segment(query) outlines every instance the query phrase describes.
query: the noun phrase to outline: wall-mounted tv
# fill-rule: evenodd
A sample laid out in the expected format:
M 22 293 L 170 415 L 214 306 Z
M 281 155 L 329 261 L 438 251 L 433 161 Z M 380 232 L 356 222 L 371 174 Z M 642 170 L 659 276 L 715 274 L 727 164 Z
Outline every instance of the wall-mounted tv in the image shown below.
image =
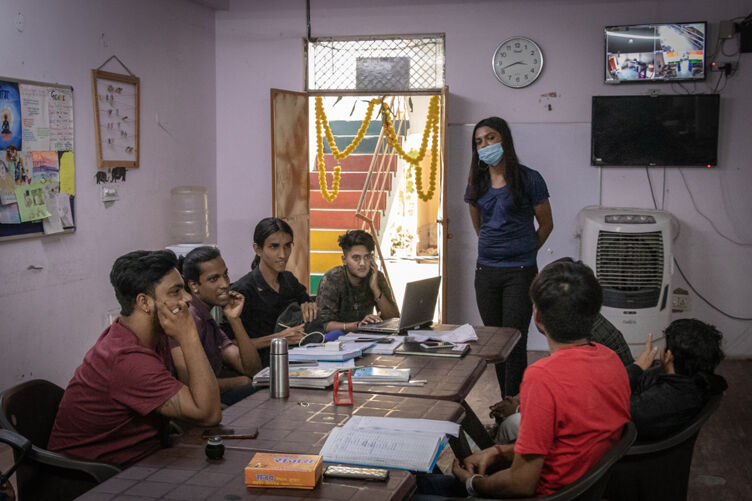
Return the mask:
M 717 164 L 717 152 L 720 96 L 715 94 L 640 96 L 592 96 L 591 146 L 591 166 L 713 166 Z
M 611 84 L 630 82 L 649 82 L 699 80 L 705 79 L 705 63 L 707 22 L 610 26 L 605 28 L 605 82 Z

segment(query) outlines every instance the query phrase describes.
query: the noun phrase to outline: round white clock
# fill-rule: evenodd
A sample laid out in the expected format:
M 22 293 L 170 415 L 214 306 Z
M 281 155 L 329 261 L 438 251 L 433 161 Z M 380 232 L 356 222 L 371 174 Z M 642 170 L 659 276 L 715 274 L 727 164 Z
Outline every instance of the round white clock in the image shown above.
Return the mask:
M 537 43 L 527 38 L 518 36 L 509 38 L 501 43 L 494 52 L 492 59 L 492 68 L 495 76 L 502 84 L 514 88 L 520 88 L 530 85 L 540 76 L 543 66 L 543 54 Z

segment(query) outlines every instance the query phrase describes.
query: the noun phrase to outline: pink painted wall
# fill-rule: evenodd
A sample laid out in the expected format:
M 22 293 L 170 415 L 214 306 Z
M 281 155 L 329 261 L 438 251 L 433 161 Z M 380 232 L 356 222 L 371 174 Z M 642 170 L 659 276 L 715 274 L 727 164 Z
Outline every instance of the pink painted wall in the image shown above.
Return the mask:
M 637 94 L 647 92 L 647 85 L 608 87 L 602 83 L 603 26 L 613 24 L 706 20 L 710 22 L 710 38 L 716 37 L 719 21 L 749 14 L 749 2 L 741 0 L 639 1 L 510 0 L 506 1 L 383 1 L 321 0 L 312 3 L 312 36 L 446 32 L 446 77 L 450 90 L 448 144 L 448 205 L 453 238 L 448 249 L 452 272 L 449 276 L 449 320 L 479 322 L 472 285 L 476 243 L 462 197 L 467 171 L 471 125 L 487 115 L 501 115 L 511 123 L 521 161 L 540 171 L 548 182 L 556 229 L 539 255 L 539 266 L 559 257 L 578 254 L 575 219 L 580 207 L 600 201 L 609 206 L 653 207 L 644 169 L 609 168 L 603 171 L 603 188 L 601 193 L 598 170 L 589 165 L 591 96 L 599 94 Z M 301 91 L 304 85 L 303 38 L 305 34 L 305 1 L 280 0 L 273 2 L 232 1 L 230 11 L 216 13 L 217 114 L 217 221 L 220 246 L 235 279 L 248 270 L 251 256 L 250 233 L 255 222 L 271 213 L 269 87 Z M 723 233 L 741 242 L 752 243 L 752 227 L 747 220 L 752 211 L 752 144 L 749 140 L 749 118 L 752 114 L 750 54 L 744 54 L 739 74 L 729 80 L 722 94 L 720 164 L 716 170 L 682 169 L 698 207 Z M 650 170 L 658 201 L 678 217 L 682 227 L 675 254 L 693 284 L 713 303 L 730 313 L 750 318 L 749 298 L 752 293 L 750 248 L 723 240 L 693 206 L 678 169 L 668 169 L 664 186 L 662 169 L 654 168 Z M 525 35 L 539 42 L 544 52 L 545 67 L 539 81 L 524 90 L 503 88 L 491 74 L 490 59 L 499 42 L 510 35 Z M 734 321 L 717 313 L 692 294 L 692 309 L 688 314 L 716 324 L 726 335 L 726 350 L 733 355 L 752 355 L 751 322 Z M 544 348 L 544 338 L 535 333 L 530 340 L 531 348 Z M 710 81 L 689 87 L 698 92 L 708 91 Z M 664 93 L 681 92 L 668 85 L 653 85 Z M 687 287 L 677 273 L 671 285 Z M 558 98 L 547 100 L 540 95 L 555 91 Z
M 107 276 L 116 257 L 130 250 L 160 248 L 169 243 L 167 217 L 170 187 L 186 184 L 204 185 L 209 189 L 212 238 L 216 238 L 214 12 L 197 4 L 176 0 L 107 0 L 82 0 L 59 2 L 36 0 L 5 0 L 0 17 L 0 74 L 8 77 L 71 84 L 74 89 L 77 230 L 74 234 L 0 243 L 0 389 L 30 377 L 42 377 L 64 385 L 102 331 L 105 311 L 118 307 Z M 100 188 L 95 183 L 96 162 L 90 72 L 115 53 L 141 80 L 141 169 L 128 171 L 126 182 L 118 185 L 120 200 L 107 209 L 100 201 Z M 15 27 L 17 12 L 24 16 L 23 32 Z M 39 272 L 26 269 L 30 265 L 43 267 Z M 111 71 L 122 72 L 117 66 L 107 66 Z M 157 125 L 157 115 L 164 129 Z

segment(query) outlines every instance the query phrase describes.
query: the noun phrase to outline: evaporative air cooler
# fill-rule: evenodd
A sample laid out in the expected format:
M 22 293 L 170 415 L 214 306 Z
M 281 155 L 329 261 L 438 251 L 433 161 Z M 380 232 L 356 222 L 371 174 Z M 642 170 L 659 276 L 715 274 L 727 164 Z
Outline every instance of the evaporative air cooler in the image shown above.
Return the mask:
M 670 281 L 673 270 L 672 242 L 679 226 L 673 215 L 666 211 L 629 208 L 612 208 L 596 206 L 582 208 L 578 215 L 578 231 L 580 238 L 580 259 L 593 269 L 603 289 L 603 304 L 601 313 L 622 332 L 633 353 L 638 354 L 641 350 L 649 332 L 658 338 L 671 319 Z

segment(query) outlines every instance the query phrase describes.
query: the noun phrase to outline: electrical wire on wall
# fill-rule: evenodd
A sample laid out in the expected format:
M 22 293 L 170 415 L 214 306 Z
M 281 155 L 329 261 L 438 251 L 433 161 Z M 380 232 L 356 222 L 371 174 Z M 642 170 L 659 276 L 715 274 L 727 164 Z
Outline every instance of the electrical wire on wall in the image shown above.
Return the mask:
M 731 319 L 741 321 L 752 321 L 752 317 L 741 317 L 730 314 L 722 310 L 707 299 L 697 290 L 684 273 L 676 257 L 673 260 L 676 267 L 683 279 L 691 290 L 704 302 L 709 306 L 724 316 Z M 707 220 L 718 234 L 727 240 L 737 245 L 744 246 L 748 246 L 752 245 L 736 241 L 727 237 L 720 232 L 712 221 L 704 214 L 698 208 L 681 169 L 679 170 L 690 198 L 696 211 Z M 654 208 L 658 209 L 648 166 L 645 169 Z M 665 195 L 665 178 L 664 176 L 663 191 Z M 678 220 L 677 221 L 680 229 L 680 224 Z

